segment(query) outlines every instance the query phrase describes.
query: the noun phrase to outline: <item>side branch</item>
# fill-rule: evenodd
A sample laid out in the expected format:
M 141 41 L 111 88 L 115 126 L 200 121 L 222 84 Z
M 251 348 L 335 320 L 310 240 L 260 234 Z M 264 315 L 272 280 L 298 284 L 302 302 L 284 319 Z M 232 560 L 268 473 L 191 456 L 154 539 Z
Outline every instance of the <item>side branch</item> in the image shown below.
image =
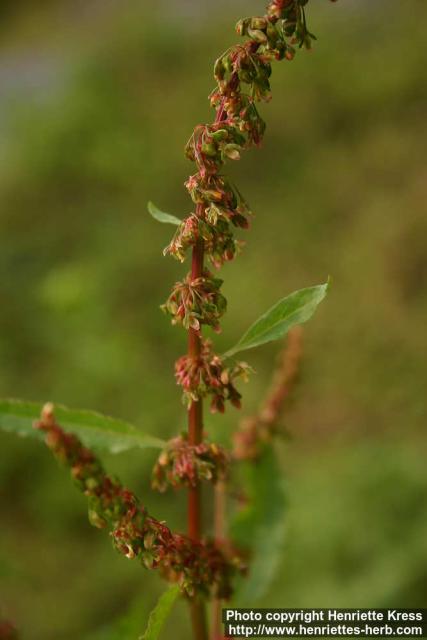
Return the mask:
M 149 515 L 134 493 L 129 490 L 107 474 L 94 454 L 82 444 L 76 436 L 64 432 L 55 420 L 52 404 L 46 404 L 42 411 L 41 419 L 33 426 L 46 433 L 45 442 L 59 461 L 71 468 L 71 474 L 79 488 L 89 500 L 89 519 L 92 525 L 98 528 L 109 528 L 114 546 L 118 552 L 131 559 L 138 558 L 147 569 L 159 569 L 165 578 L 172 582 L 179 583 L 183 592 L 190 597 L 201 595 L 218 595 L 229 597 L 231 590 L 231 580 L 236 571 L 236 565 L 231 561 L 212 543 L 193 540 L 183 535 L 171 532 L 165 524 Z
M 243 419 L 239 428 L 234 435 L 233 457 L 238 460 L 249 460 L 258 458 L 262 451 L 262 445 L 271 440 L 277 431 L 280 418 L 286 402 L 294 387 L 298 377 L 302 355 L 302 328 L 298 326 L 289 331 L 286 345 L 279 355 L 278 365 L 273 375 L 271 386 L 259 411 L 256 415 Z

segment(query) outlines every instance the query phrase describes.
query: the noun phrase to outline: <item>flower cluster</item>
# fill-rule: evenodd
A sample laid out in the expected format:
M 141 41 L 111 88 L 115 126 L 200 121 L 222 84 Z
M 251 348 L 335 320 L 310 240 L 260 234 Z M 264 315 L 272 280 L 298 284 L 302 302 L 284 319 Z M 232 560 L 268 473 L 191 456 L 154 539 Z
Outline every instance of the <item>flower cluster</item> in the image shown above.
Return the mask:
M 200 168 L 200 173 L 190 177 L 185 185 L 194 203 L 203 207 L 205 221 L 216 226 L 218 220 L 230 222 L 236 227 L 247 229 L 249 225 L 248 217 L 252 213 L 248 204 L 236 187 L 223 176 L 207 173 L 205 163 Z M 214 135 L 219 134 L 230 136 L 226 129 L 218 128 L 223 126 L 221 122 L 215 125 L 201 127 L 202 131 L 201 139 L 206 136 L 213 141 L 209 143 L 212 150 L 216 149 L 216 156 L 209 161 L 216 168 L 224 159 L 225 148 L 238 146 L 228 144 L 222 147 L 220 143 L 214 144 Z M 194 133 L 187 146 L 187 156 L 193 160 L 197 158 L 198 147 L 202 150 L 205 146 L 200 139 L 196 143 Z M 212 135 L 205 133 L 210 129 L 218 129 Z M 233 159 L 238 159 L 237 154 L 239 153 L 235 147 Z M 230 158 L 231 152 L 229 148 L 228 153 Z
M 186 329 L 192 328 L 199 332 L 201 324 L 210 325 L 216 331 L 220 331 L 219 321 L 226 309 L 226 299 L 220 292 L 222 280 L 214 277 L 206 268 L 200 278 L 193 278 L 190 272 L 183 281 L 176 283 L 168 299 L 161 309 L 171 316 L 173 324 L 181 323 Z
M 161 453 L 153 470 L 152 483 L 154 489 L 165 491 L 169 485 L 175 488 L 184 486 L 189 487 L 196 487 L 201 480 L 205 480 L 215 483 L 226 475 L 228 463 L 228 457 L 223 448 L 215 444 L 204 441 L 197 445 L 191 445 L 185 434 L 171 440 L 166 449 Z
M 183 387 L 184 399 L 190 405 L 208 395 L 212 395 L 210 408 L 212 413 L 218 412 L 223 413 L 225 409 L 225 401 L 229 400 L 236 408 L 240 408 L 241 395 L 234 386 L 235 380 L 240 377 L 246 380 L 251 369 L 245 362 L 239 362 L 229 366 L 225 366 L 222 358 L 213 352 L 211 340 L 202 339 L 200 353 L 196 358 L 186 354 L 177 360 L 175 367 L 176 382 Z
M 277 43 L 285 40 L 285 38 L 291 38 L 291 44 L 310 49 L 313 39 L 316 39 L 314 35 L 308 31 L 304 7 L 308 2 L 308 0 L 272 0 L 269 4 L 267 10 L 267 16 L 270 22 L 274 24 L 277 28 L 276 32 L 271 31 L 271 33 L 262 28 L 261 30 L 267 39 L 268 46 L 271 50 L 280 49 L 282 45 L 278 47 Z
M 43 409 L 40 421 L 35 423 L 35 428 L 45 432 L 45 442 L 59 461 L 71 468 L 71 474 L 80 489 L 89 500 L 89 517 L 91 524 L 99 528 L 109 528 L 114 547 L 127 558 L 138 558 L 146 568 L 158 568 L 166 578 L 173 582 L 178 582 L 184 592 L 191 596 L 198 594 L 207 595 L 211 593 L 217 597 L 226 598 L 231 595 L 231 580 L 239 568 L 239 560 L 228 560 L 221 550 L 212 543 L 197 543 L 182 535 L 174 533 L 163 523 L 150 516 L 134 494 L 106 474 L 101 464 L 90 450 L 83 446 L 77 437 L 62 430 L 56 423 L 52 404 L 47 404 Z
M 165 255 L 170 254 L 182 263 L 185 259 L 185 255 L 188 248 L 193 247 L 201 240 L 204 245 L 204 250 L 213 266 L 217 268 L 221 267 L 226 262 L 232 260 L 238 251 L 242 243 L 238 241 L 234 238 L 229 224 L 226 220 L 220 219 L 214 225 L 194 214 L 190 214 L 180 225 L 170 243 L 164 250 Z
M 184 262 L 188 250 L 202 247 L 202 253 L 217 269 L 235 257 L 242 243 L 234 238 L 234 228 L 248 229 L 251 212 L 249 206 L 237 187 L 222 174 L 221 169 L 228 160 L 238 160 L 243 150 L 261 143 L 266 126 L 257 110 L 256 102 L 269 100 L 271 96 L 270 84 L 271 64 L 274 60 L 292 60 L 298 47 L 310 48 L 313 35 L 308 31 L 304 6 L 309 0 L 272 0 L 268 5 L 266 15 L 244 18 L 237 23 L 235 31 L 246 40 L 229 48 L 215 63 L 214 74 L 217 84 L 209 99 L 216 112 L 215 122 L 196 126 L 186 146 L 186 155 L 198 168 L 185 185 L 196 208 L 179 226 L 165 252 Z M 211 342 L 201 343 L 201 354 L 184 356 L 176 364 L 176 379 L 183 388 L 185 397 L 190 404 L 208 394 L 212 395 L 211 411 L 223 411 L 225 400 L 229 400 L 236 406 L 240 406 L 240 395 L 232 384 L 236 377 L 247 374 L 248 366 L 240 364 L 227 368 L 219 357 L 212 352 Z M 218 331 L 220 316 L 225 312 L 226 302 L 220 291 L 221 281 L 199 267 L 182 282 L 177 283 L 163 308 L 173 318 L 173 322 L 181 324 L 187 329 L 200 332 L 201 325 L 209 325 Z

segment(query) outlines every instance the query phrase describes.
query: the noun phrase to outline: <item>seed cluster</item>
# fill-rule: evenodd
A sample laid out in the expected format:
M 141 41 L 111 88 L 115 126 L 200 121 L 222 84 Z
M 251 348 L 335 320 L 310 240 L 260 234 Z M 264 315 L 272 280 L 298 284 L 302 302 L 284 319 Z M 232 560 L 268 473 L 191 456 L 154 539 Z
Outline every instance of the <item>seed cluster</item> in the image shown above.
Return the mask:
M 217 84 L 210 96 L 210 102 L 216 113 L 214 123 L 196 125 L 186 147 L 186 155 L 196 166 L 196 172 L 184 183 L 196 208 L 180 225 L 165 252 L 183 262 L 189 249 L 202 244 L 205 257 L 216 268 L 233 259 L 240 250 L 243 243 L 234 237 L 234 229 L 248 229 L 252 214 L 249 205 L 235 184 L 223 175 L 222 168 L 227 161 L 239 159 L 243 150 L 261 143 L 266 126 L 257 109 L 257 102 L 271 100 L 270 80 L 271 64 L 274 60 L 292 60 L 298 47 L 309 49 L 314 37 L 307 27 L 305 8 L 308 0 L 272 0 L 268 5 L 266 15 L 244 18 L 237 23 L 236 32 L 246 40 L 229 48 L 215 63 L 214 76 Z M 208 395 L 212 396 L 211 407 L 212 411 L 224 411 L 225 401 L 229 399 L 233 405 L 240 407 L 240 393 L 234 388 L 234 380 L 241 375 L 247 376 L 248 366 L 241 362 L 228 369 L 213 351 L 211 343 L 203 341 L 201 357 L 196 359 L 184 355 L 176 364 L 176 380 L 183 388 L 185 402 L 190 404 Z M 216 331 L 220 330 L 220 319 L 226 309 L 226 301 L 220 290 L 222 282 L 205 269 L 202 277 L 193 279 L 190 272 L 182 282 L 176 284 L 163 308 L 172 318 L 172 322 L 200 332 L 202 324 L 210 326 Z
M 209 339 L 201 339 L 201 350 L 199 356 L 185 355 L 178 359 L 175 365 L 175 376 L 178 384 L 182 386 L 184 399 L 188 406 L 210 394 L 211 398 L 210 407 L 212 413 L 225 412 L 225 401 L 229 401 L 238 409 L 241 405 L 241 395 L 237 390 L 234 384 L 237 378 L 242 378 L 246 380 L 251 369 L 246 363 L 239 362 L 226 367 L 222 358 L 213 352 L 212 343 Z
M 186 434 L 171 440 L 160 456 L 153 470 L 152 487 L 160 491 L 164 491 L 170 486 L 177 488 L 184 486 L 189 487 L 195 487 L 202 479 L 215 483 L 226 475 L 228 463 L 228 457 L 223 448 L 215 444 L 205 441 L 197 445 L 191 445 L 188 441 Z
M 192 328 L 199 331 L 202 324 L 209 325 L 216 331 L 220 330 L 219 321 L 226 309 L 226 299 L 220 292 L 222 280 L 214 277 L 206 268 L 200 278 L 192 278 L 191 274 L 187 275 L 184 280 L 175 284 L 171 294 L 166 302 L 162 307 L 163 311 L 171 316 L 173 324 L 182 324 L 185 329 Z
M 92 452 L 84 446 L 76 436 L 65 432 L 56 423 L 52 405 L 48 404 L 43 408 L 41 419 L 34 426 L 45 433 L 45 442 L 59 461 L 71 468 L 71 474 L 79 488 L 88 499 L 90 524 L 98 528 L 109 528 L 113 544 L 117 551 L 130 559 L 136 558 L 148 569 L 159 569 L 168 580 L 179 583 L 183 591 L 189 596 L 200 595 L 228 598 L 231 593 L 231 580 L 239 569 L 238 561 L 229 559 L 211 542 L 197 543 L 182 535 L 174 533 L 162 522 L 149 515 L 134 493 L 124 487 L 116 480 L 107 475 L 101 464 Z

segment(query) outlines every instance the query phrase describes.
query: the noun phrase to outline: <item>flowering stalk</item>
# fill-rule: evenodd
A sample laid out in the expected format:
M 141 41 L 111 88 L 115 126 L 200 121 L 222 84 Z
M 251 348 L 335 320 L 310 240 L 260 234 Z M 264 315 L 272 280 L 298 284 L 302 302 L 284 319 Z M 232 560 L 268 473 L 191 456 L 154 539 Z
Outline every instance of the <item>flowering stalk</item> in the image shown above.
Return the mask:
M 171 315 L 173 324 L 182 324 L 188 331 L 188 353 L 177 361 L 175 368 L 176 379 L 183 389 L 183 397 L 188 407 L 188 444 L 193 447 L 201 445 L 203 430 L 203 397 L 210 396 L 210 410 L 224 412 L 227 400 L 239 408 L 241 396 L 234 386 L 235 379 L 248 374 L 248 366 L 242 362 L 229 366 L 212 350 L 212 343 L 202 338 L 202 325 L 209 325 L 216 331 L 220 330 L 219 321 L 226 308 L 226 301 L 220 292 L 221 280 L 215 278 L 203 267 L 205 258 L 216 268 L 233 259 L 240 249 L 241 243 L 234 238 L 233 228 L 248 229 L 251 210 L 237 187 L 223 175 L 222 168 L 227 160 L 239 160 L 242 150 L 261 143 L 266 126 L 258 112 L 255 102 L 271 100 L 270 88 L 271 62 L 275 60 L 293 60 L 296 51 L 295 46 L 309 48 L 314 37 L 308 30 L 304 8 L 309 0 L 273 0 L 268 4 L 266 15 L 239 20 L 236 29 L 238 34 L 246 38 L 244 43 L 230 47 L 215 63 L 214 74 L 217 84 L 209 99 L 216 112 L 214 123 L 196 126 L 186 146 L 186 156 L 196 164 L 196 172 L 186 181 L 186 187 L 196 208 L 179 226 L 165 252 L 183 263 L 188 249 L 192 251 L 191 270 L 182 283 L 176 284 L 164 308 Z M 189 487 L 188 516 L 188 533 L 193 540 L 199 541 L 201 534 L 200 490 L 198 485 Z M 197 610 L 193 609 L 194 634 L 197 640 L 204 640 L 207 636 L 204 614 L 197 604 Z
M 209 596 L 211 593 L 220 597 L 229 597 L 231 593 L 231 579 L 238 567 L 227 559 L 223 553 L 211 543 L 202 543 L 171 531 L 164 523 L 152 517 L 134 494 L 119 482 L 106 474 L 101 464 L 92 452 L 84 446 L 75 435 L 64 432 L 56 422 L 52 404 L 46 404 L 43 409 L 40 420 L 33 424 L 35 428 L 45 433 L 45 442 L 60 462 L 70 467 L 71 474 L 78 487 L 88 499 L 89 507 L 88 515 L 91 525 L 101 529 L 109 527 L 113 545 L 118 552 L 130 559 L 138 559 L 147 569 L 157 569 L 170 581 L 179 583 L 184 593 L 193 598 L 200 595 Z

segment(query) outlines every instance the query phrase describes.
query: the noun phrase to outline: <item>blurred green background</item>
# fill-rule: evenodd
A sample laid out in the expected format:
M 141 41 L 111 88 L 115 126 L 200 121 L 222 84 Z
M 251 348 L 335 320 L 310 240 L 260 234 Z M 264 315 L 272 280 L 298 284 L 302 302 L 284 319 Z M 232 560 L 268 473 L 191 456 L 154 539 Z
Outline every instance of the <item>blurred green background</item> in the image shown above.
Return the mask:
M 426 458 L 427 309 L 426 20 L 426 2 L 343 0 L 336 4 L 313 2 L 308 9 L 311 28 L 319 38 L 314 50 L 273 68 L 273 103 L 260 107 L 269 127 L 262 150 L 250 152 L 230 170 L 256 214 L 243 255 L 222 270 L 229 306 L 218 348 L 228 347 L 258 315 L 285 293 L 333 278 L 332 292 L 305 330 L 302 377 L 285 420 L 291 436 L 281 452 L 289 497 L 287 533 L 278 576 L 267 598 L 246 606 L 427 606 L 427 483 Z M 212 61 L 236 39 L 232 26 L 240 16 L 261 13 L 263 1 L 232 2 L 95 0 L 3 1 L 1 5 L 0 82 L 0 396 L 52 401 L 102 411 L 135 423 L 148 432 L 168 437 L 184 426 L 185 417 L 172 374 L 173 360 L 185 350 L 185 334 L 171 326 L 158 309 L 184 268 L 160 254 L 171 232 L 148 217 L 146 201 L 182 216 L 192 207 L 182 184 L 192 169 L 182 149 L 194 125 L 212 117 L 206 98 L 213 86 Z M 16 622 L 24 638 L 36 640 L 113 639 L 109 625 L 131 608 L 130 627 L 136 638 L 162 586 L 160 579 L 112 552 L 109 537 L 88 526 L 84 499 L 41 445 L 0 433 L 0 613 Z M 153 513 L 182 529 L 185 521 L 185 496 L 153 495 L 147 488 L 155 454 L 149 451 L 105 457 L 105 464 L 139 493 Z M 246 414 L 259 405 L 278 349 L 274 345 L 246 355 L 258 373 L 244 389 Z M 241 414 L 231 408 L 224 418 L 207 418 L 209 435 L 226 443 Z M 189 638 L 185 607 L 179 604 L 168 627 L 176 640 Z

